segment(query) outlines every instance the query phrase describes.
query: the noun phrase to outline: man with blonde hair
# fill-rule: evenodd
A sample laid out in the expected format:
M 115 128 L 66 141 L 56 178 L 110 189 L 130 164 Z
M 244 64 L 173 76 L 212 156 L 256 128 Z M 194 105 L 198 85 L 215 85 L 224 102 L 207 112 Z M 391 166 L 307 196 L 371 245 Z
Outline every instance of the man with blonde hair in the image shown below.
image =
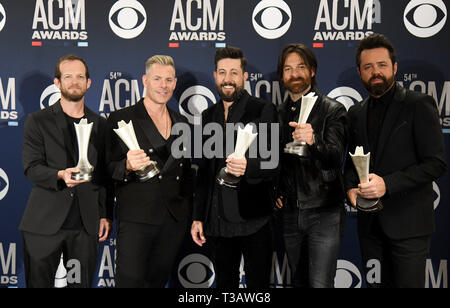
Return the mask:
M 146 89 L 145 96 L 135 105 L 113 112 L 107 120 L 107 150 L 106 161 L 108 170 L 116 185 L 117 250 L 116 267 L 116 287 L 164 287 L 169 277 L 177 254 L 186 233 L 192 200 L 192 181 L 190 163 L 188 159 L 173 157 L 171 150 L 172 143 L 177 136 L 171 134 L 172 126 L 180 122 L 188 124 L 185 117 L 167 108 L 167 103 L 171 98 L 177 82 L 173 58 L 166 56 L 156 55 L 146 61 L 146 72 L 141 79 Z M 132 122 L 136 137 L 141 149 L 131 151 L 113 131 L 123 119 L 127 123 Z M 160 173 L 143 181 L 135 172 L 150 164 L 150 160 L 155 163 Z

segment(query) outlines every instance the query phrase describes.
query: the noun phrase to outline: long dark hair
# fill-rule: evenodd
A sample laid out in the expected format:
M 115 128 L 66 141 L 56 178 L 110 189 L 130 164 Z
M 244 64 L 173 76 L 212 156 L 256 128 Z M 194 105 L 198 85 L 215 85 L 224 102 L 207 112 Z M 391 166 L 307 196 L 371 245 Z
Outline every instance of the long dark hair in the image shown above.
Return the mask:
M 297 53 L 304 61 L 309 70 L 315 72 L 315 75 L 317 74 L 317 60 L 312 50 L 305 45 L 301 44 L 290 44 L 285 46 L 281 52 L 278 59 L 278 64 L 277 71 L 279 79 L 282 83 L 283 78 L 283 74 L 284 64 L 287 56 L 292 53 Z M 314 75 L 311 81 L 312 87 L 317 85 L 316 79 Z

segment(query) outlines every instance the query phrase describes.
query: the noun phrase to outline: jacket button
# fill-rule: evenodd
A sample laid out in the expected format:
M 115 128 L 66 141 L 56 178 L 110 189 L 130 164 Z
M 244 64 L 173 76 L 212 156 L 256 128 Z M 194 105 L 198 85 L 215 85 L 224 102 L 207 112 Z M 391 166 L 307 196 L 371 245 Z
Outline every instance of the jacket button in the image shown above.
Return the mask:
M 160 175 L 157 177 L 161 180 L 163 177 L 164 176 Z
M 176 176 L 176 177 L 177 182 L 180 178 L 179 176 Z
M 182 167 L 183 165 L 183 163 L 179 163 L 181 164 L 178 166 Z
M 155 151 L 152 149 L 153 148 L 149 149 L 149 153 L 153 153 Z
M 72 192 L 70 192 L 70 196 L 73 197 L 74 195 L 74 193 Z

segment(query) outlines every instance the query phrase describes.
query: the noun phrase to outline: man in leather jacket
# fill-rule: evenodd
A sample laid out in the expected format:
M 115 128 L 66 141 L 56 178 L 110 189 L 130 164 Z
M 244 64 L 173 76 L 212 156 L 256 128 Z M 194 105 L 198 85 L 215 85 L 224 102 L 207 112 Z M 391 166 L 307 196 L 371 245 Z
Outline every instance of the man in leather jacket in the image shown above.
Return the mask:
M 306 142 L 307 155 L 303 157 L 296 154 L 281 153 L 281 171 L 279 185 L 279 196 L 276 205 L 281 210 L 283 238 L 292 274 L 294 287 L 333 287 L 337 260 L 345 223 L 344 201 L 345 197 L 341 170 L 346 151 L 347 135 L 347 119 L 345 106 L 320 93 L 317 88 L 315 79 L 317 68 L 317 59 L 309 48 L 301 44 L 290 44 L 283 49 L 278 60 L 278 75 L 285 88 L 289 91 L 289 95 L 284 103 L 279 106 L 281 129 L 281 136 L 280 152 L 291 141 Z M 303 96 L 311 92 L 318 97 L 305 124 L 297 124 Z

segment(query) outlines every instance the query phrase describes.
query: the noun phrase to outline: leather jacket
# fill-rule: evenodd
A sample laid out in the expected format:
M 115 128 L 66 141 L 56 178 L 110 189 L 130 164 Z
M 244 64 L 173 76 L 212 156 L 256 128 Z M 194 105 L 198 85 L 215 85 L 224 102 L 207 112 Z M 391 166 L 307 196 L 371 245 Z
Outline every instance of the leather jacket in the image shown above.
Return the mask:
M 283 197 L 289 205 L 295 204 L 302 209 L 342 205 L 345 198 L 345 193 L 343 185 L 342 167 L 346 152 L 348 136 L 348 125 L 346 108 L 340 103 L 320 93 L 316 88 L 312 88 L 310 92 L 315 92 L 318 97 L 306 122 L 311 124 L 314 131 L 314 144 L 308 147 L 308 156 L 304 158 L 294 154 L 283 153 L 286 144 L 293 141 L 292 133 L 294 129 L 287 124 L 292 121 L 298 122 L 301 100 L 293 103 L 289 96 L 286 101 L 279 106 L 281 129 L 280 149 L 281 155 L 281 171 L 279 181 L 278 195 Z

